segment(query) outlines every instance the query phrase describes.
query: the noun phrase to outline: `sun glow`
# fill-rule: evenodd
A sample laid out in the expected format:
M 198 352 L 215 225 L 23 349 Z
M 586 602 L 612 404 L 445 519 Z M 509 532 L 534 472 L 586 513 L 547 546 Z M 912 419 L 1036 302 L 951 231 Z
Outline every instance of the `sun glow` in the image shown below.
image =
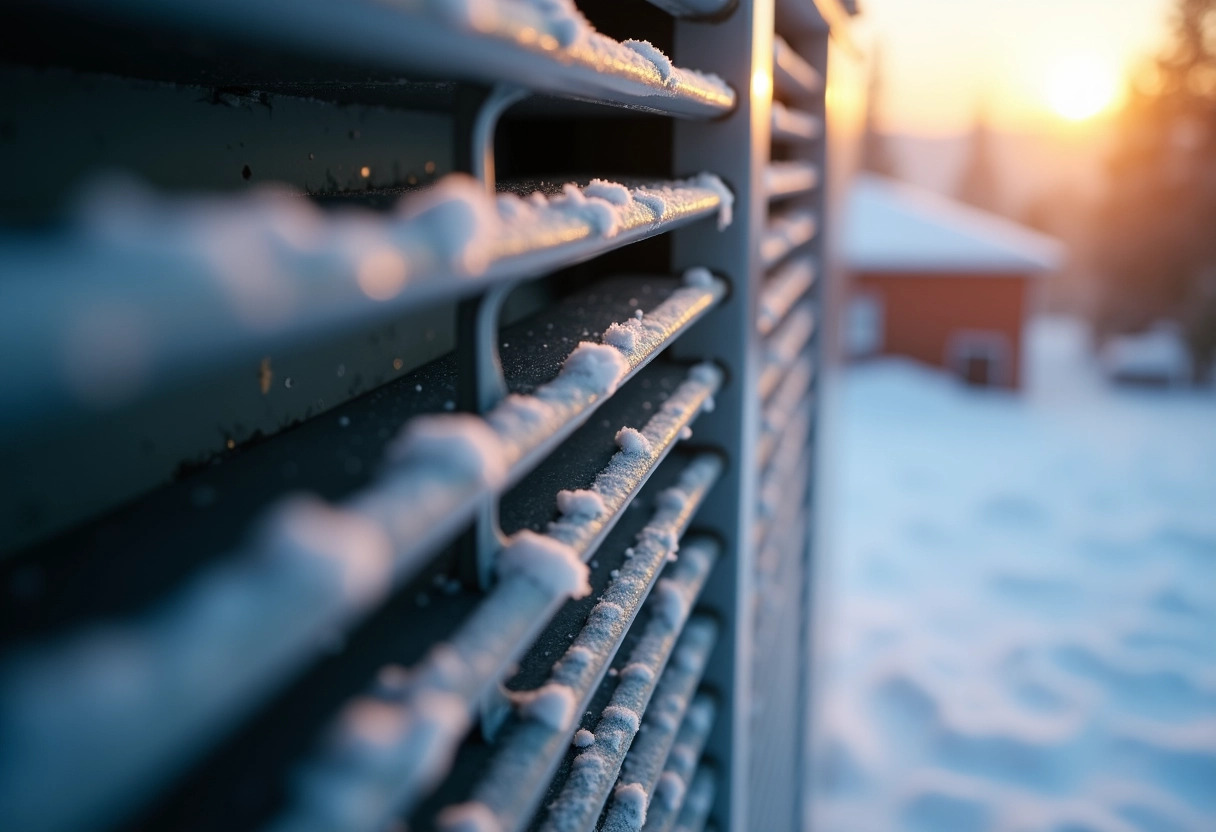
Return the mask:
M 1110 108 L 1118 96 L 1120 90 L 1118 70 L 1113 64 L 1095 55 L 1074 55 L 1060 60 L 1050 67 L 1045 81 L 1045 97 L 1049 108 L 1059 116 L 1070 121 L 1081 121 L 1097 115 Z

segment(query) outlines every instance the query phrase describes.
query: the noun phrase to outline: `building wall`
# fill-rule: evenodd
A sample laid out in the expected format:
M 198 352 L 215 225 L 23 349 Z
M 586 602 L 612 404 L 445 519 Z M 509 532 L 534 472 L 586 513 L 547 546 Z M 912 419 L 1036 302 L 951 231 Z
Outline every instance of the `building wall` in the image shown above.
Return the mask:
M 1028 276 L 960 275 L 864 273 L 854 276 L 853 291 L 878 297 L 883 310 L 881 353 L 907 356 L 935 366 L 951 369 L 951 351 L 967 341 L 983 343 L 987 332 L 1006 343 L 1007 366 L 1002 379 L 1005 387 L 1017 388 L 1021 386 L 1022 332 L 1027 306 Z

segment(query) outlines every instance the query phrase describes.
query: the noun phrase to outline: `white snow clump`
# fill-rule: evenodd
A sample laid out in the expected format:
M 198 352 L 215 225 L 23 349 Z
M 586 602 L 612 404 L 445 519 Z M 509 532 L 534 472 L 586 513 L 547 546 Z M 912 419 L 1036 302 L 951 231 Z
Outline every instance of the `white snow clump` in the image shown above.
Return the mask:
M 724 230 L 733 222 L 733 212 L 734 194 L 716 174 L 703 172 L 695 177 L 693 184 L 713 191 L 719 196 L 720 204 L 718 219 L 718 230 Z
M 572 379 L 591 394 L 608 395 L 614 392 L 629 370 L 628 363 L 619 350 L 609 345 L 582 342 L 567 358 L 558 377 Z
M 300 564 L 307 569 L 319 569 L 326 583 L 338 583 L 345 597 L 361 604 L 373 601 L 387 590 L 390 579 L 392 548 L 390 540 L 380 525 L 360 515 L 335 508 L 314 497 L 299 496 L 287 499 L 275 509 L 262 527 L 263 546 L 259 547 L 272 561 Z
M 501 832 L 502 828 L 496 816 L 490 808 L 483 803 L 477 802 L 471 802 L 445 808 L 438 817 L 438 828 L 444 832 Z
M 486 193 L 484 185 L 472 177 L 462 174 L 451 174 L 400 203 L 399 216 L 410 223 L 433 246 L 441 261 L 450 269 L 470 275 L 480 275 L 489 264 L 489 254 L 483 243 L 497 234 L 502 222 L 495 203 Z
M 455 472 L 492 488 L 502 487 L 506 480 L 505 455 L 498 436 L 480 417 L 464 414 L 418 416 L 410 421 L 386 449 L 386 458 L 390 467 L 420 465 Z
M 616 206 L 628 206 L 633 200 L 628 188 L 621 184 L 601 179 L 592 179 L 588 186 L 583 189 L 583 193 L 587 196 L 602 199 Z
M 705 267 L 693 267 L 688 269 L 683 273 L 682 280 L 685 285 L 701 288 L 708 288 L 712 286 L 714 282 L 713 274 Z
M 667 83 L 671 79 L 674 68 L 669 58 L 660 50 L 648 41 L 631 39 L 623 41 L 621 45 L 639 54 L 653 64 L 663 82 Z
M 631 829 L 641 829 L 645 823 L 647 810 L 648 798 L 645 788 L 640 783 L 631 783 L 619 786 L 615 789 L 614 796 L 615 805 L 620 806 L 626 823 Z
M 652 449 L 650 442 L 641 432 L 634 428 L 628 427 L 622 427 L 616 434 L 615 439 L 618 446 L 625 453 L 631 455 L 649 455 Z
M 534 691 L 519 695 L 522 701 L 521 713 L 525 716 L 540 722 L 556 730 L 564 730 L 569 727 L 573 718 L 576 706 L 574 691 L 565 684 L 549 683 Z
M 586 597 L 591 590 L 588 580 L 588 569 L 571 547 L 550 537 L 527 530 L 522 530 L 513 536 L 509 544 L 500 552 L 497 562 L 497 570 L 501 579 L 515 574 L 523 575 L 542 587 L 556 594 L 576 598 Z
M 564 490 L 559 492 L 556 499 L 558 508 L 562 515 L 595 518 L 602 516 L 607 510 L 602 496 L 593 490 Z

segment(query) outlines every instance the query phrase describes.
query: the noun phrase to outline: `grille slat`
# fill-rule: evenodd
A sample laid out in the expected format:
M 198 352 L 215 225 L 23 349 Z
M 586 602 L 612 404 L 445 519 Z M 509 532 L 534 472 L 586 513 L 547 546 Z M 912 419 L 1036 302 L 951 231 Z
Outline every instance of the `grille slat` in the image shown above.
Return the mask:
M 771 219 L 761 242 L 761 258 L 766 269 L 777 265 L 800 248 L 809 244 L 815 239 L 818 231 L 818 221 L 815 213 L 808 209 L 798 209 L 776 215 Z
M 773 57 L 775 86 L 778 91 L 792 97 L 815 100 L 823 88 L 823 78 L 782 36 L 776 35 L 773 42 L 774 52 Z
M 154 31 L 179 39 L 186 33 L 211 35 L 236 46 L 256 45 L 312 60 L 324 58 L 411 76 L 511 84 L 540 92 L 676 116 L 713 117 L 731 109 L 736 94 L 719 79 L 692 70 L 676 69 L 665 76 L 652 61 L 592 29 L 577 11 L 565 14 L 520 0 L 491 0 L 476 7 L 416 0 L 390 5 L 358 0 L 337 6 L 316 0 L 288 4 L 271 0 L 248 2 L 241 0 L 188 0 L 151 5 L 135 0 L 108 0 L 102 3 L 56 0 L 46 5 L 63 14 L 79 14 Z
M 802 195 L 814 190 L 819 186 L 820 172 L 817 164 L 804 161 L 774 161 L 769 164 L 765 172 L 765 190 L 770 201 L 779 201 Z
M 766 280 L 761 292 L 757 329 L 761 335 L 766 336 L 783 320 L 802 297 L 809 292 L 816 278 L 815 262 L 809 256 L 793 260 L 771 274 Z
M 792 108 L 787 107 L 775 99 L 772 106 L 772 136 L 774 142 L 796 143 L 813 141 L 822 137 L 823 127 L 822 121 L 817 116 Z M 792 180 L 794 176 L 784 173 L 779 179 L 783 179 L 787 176 Z
M 538 387 L 531 395 L 546 404 L 550 418 L 537 423 L 528 418 L 537 411 L 532 406 L 517 399 L 508 400 L 485 416 L 486 421 L 504 434 L 516 434 L 516 450 L 510 452 L 508 482 L 517 481 L 541 459 L 545 457 L 579 425 L 592 415 L 603 400 L 599 395 L 588 395 L 576 385 L 563 385 L 569 389 L 559 389 L 559 381 Z M 625 383 L 672 343 L 723 296 L 725 287 L 719 280 L 704 287 L 684 286 L 674 291 L 670 297 L 640 319 L 634 318 L 610 325 L 605 334 L 615 329 L 629 329 L 628 341 L 616 340 L 629 348 L 620 350 L 628 366 L 619 383 Z
M 845 6 L 852 6 L 840 0 L 817 0 L 813 4 L 799 0 L 778 0 L 775 4 L 775 14 L 777 31 L 790 41 L 817 36 L 824 37 L 830 32 L 834 40 L 838 40 L 843 51 L 854 53 L 859 48 L 852 38 L 847 23 L 851 13 Z
M 646 0 L 652 4 L 674 16 L 696 19 L 703 18 L 714 18 L 727 13 L 737 4 L 737 0 Z

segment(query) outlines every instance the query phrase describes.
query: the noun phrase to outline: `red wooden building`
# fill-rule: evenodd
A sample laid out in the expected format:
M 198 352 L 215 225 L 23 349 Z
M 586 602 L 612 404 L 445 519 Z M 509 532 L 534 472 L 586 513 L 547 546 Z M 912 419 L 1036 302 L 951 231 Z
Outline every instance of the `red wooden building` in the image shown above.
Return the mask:
M 852 184 L 845 242 L 845 262 L 850 273 L 850 294 L 845 335 L 847 352 L 854 360 L 876 355 L 902 355 L 951 370 L 972 385 L 1020 388 L 1022 333 L 1036 279 L 1059 268 L 1064 250 L 1058 241 L 1010 221 L 913 186 L 870 175 L 860 175 Z

